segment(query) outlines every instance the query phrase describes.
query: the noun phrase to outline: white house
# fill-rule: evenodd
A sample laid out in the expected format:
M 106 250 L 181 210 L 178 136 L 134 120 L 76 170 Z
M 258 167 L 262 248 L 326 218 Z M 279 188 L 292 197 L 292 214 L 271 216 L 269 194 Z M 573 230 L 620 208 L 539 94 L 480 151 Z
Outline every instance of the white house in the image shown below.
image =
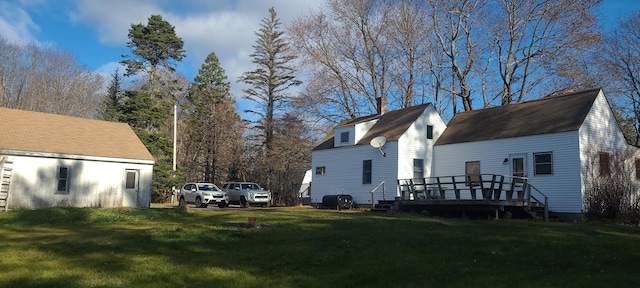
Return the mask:
M 597 171 L 610 164 L 607 156 L 627 149 L 638 150 L 627 145 L 623 134 L 603 93 L 599 88 L 560 96 L 544 98 L 527 102 L 472 111 L 456 114 L 449 124 L 447 129 L 435 144 L 434 162 L 437 162 L 434 176 L 463 175 L 470 169 L 478 169 L 482 173 L 527 177 L 529 183 L 549 197 L 549 210 L 560 214 L 567 219 L 580 218 L 583 211 L 583 198 L 592 170 Z M 604 163 L 599 160 L 607 158 Z
M 530 184 L 549 198 L 548 208 L 565 219 L 582 217 L 585 188 L 593 172 L 608 170 L 610 156 L 621 151 L 631 151 L 637 155 L 639 150 L 627 144 L 610 107 L 601 90 L 595 89 L 576 93 L 456 114 L 446 127 L 431 105 L 423 105 L 390 112 L 379 118 L 372 116 L 341 122 L 326 140 L 314 149 L 312 155 L 313 174 L 312 202 L 321 202 L 323 195 L 341 193 L 353 195 L 358 204 L 371 204 L 369 191 L 382 180 L 387 184 L 387 194 L 393 195 L 399 190 L 395 181 L 399 179 L 423 178 L 475 174 L 494 174 L 527 178 Z M 385 146 L 386 158 L 368 144 L 368 140 L 380 134 L 388 138 Z M 366 160 L 373 164 L 370 173 L 367 169 Z M 346 139 L 345 131 L 356 137 Z M 422 171 L 420 165 L 411 165 L 424 160 Z M 371 181 L 364 181 L 365 175 L 371 175 Z M 430 128 L 433 134 L 427 138 Z M 382 198 L 376 193 L 376 201 Z
M 396 187 L 397 179 L 414 177 L 421 178 L 430 176 L 433 169 L 433 146 L 446 126 L 431 104 L 424 104 L 382 114 L 346 120 L 338 124 L 333 131 L 318 145 L 312 150 L 312 176 L 311 203 L 322 203 L 322 198 L 326 195 L 347 194 L 352 196 L 356 205 L 368 204 L 372 206 L 372 190 L 384 182 L 385 194 L 381 185 L 374 193 L 374 202 L 381 200 L 393 200 L 396 195 Z M 379 149 L 370 146 L 371 140 L 380 136 L 384 137 L 386 143 Z
M 4 209 L 30 209 L 60 206 L 91 207 L 133 207 L 146 208 L 150 207 L 152 174 L 154 159 L 132 129 L 126 124 L 4 108 L 0 108 L 0 153 L 4 162 L 1 168 L 2 184 L 0 191 L 0 207 Z

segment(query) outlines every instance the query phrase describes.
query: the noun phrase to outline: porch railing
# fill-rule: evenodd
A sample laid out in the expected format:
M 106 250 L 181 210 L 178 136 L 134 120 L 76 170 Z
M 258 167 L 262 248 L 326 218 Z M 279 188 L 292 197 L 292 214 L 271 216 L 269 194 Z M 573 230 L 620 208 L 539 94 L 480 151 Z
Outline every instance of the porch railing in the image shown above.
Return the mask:
M 412 179 L 398 179 L 398 185 L 397 196 L 402 200 L 425 200 L 444 201 L 449 200 L 453 201 L 462 200 L 493 201 L 513 201 L 524 206 L 527 211 L 531 211 L 533 206 L 544 207 L 545 219 L 548 219 L 548 197 L 528 182 L 528 178 L 493 174 L 468 174 L 466 175 L 446 176 Z

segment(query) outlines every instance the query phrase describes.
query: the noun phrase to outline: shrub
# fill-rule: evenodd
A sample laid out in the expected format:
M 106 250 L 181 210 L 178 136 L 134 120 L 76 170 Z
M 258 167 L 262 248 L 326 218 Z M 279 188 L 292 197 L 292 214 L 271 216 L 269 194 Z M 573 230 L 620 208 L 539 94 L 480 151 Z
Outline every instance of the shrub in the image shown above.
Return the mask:
M 634 178 L 635 174 L 634 161 L 629 159 L 634 159 L 632 152 L 626 151 L 606 156 L 604 158 L 597 153 L 590 153 L 590 157 L 591 163 L 589 171 L 585 171 L 586 179 L 586 185 L 584 198 L 585 216 L 587 220 L 600 220 L 630 222 L 634 222 L 640 219 L 640 205 L 638 197 L 640 185 Z M 608 158 L 609 162 L 608 167 L 604 167 L 598 162 Z

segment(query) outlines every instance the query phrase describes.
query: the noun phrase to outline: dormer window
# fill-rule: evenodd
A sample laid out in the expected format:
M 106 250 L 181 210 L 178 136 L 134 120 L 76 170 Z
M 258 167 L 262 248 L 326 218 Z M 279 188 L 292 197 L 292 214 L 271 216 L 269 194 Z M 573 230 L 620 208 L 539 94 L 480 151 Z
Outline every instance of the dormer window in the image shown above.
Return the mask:
M 349 141 L 349 132 L 342 132 L 340 135 L 341 143 L 348 143 Z

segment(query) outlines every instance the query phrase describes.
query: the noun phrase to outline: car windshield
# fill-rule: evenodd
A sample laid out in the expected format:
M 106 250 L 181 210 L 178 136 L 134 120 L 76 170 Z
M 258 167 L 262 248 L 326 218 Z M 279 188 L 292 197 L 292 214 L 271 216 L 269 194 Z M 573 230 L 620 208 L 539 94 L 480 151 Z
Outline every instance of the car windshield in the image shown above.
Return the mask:
M 200 191 L 218 191 L 218 188 L 213 184 L 198 184 L 198 187 Z
M 241 184 L 242 188 L 242 190 L 260 190 L 260 188 L 257 184 L 253 183 L 244 183 L 246 184 Z

